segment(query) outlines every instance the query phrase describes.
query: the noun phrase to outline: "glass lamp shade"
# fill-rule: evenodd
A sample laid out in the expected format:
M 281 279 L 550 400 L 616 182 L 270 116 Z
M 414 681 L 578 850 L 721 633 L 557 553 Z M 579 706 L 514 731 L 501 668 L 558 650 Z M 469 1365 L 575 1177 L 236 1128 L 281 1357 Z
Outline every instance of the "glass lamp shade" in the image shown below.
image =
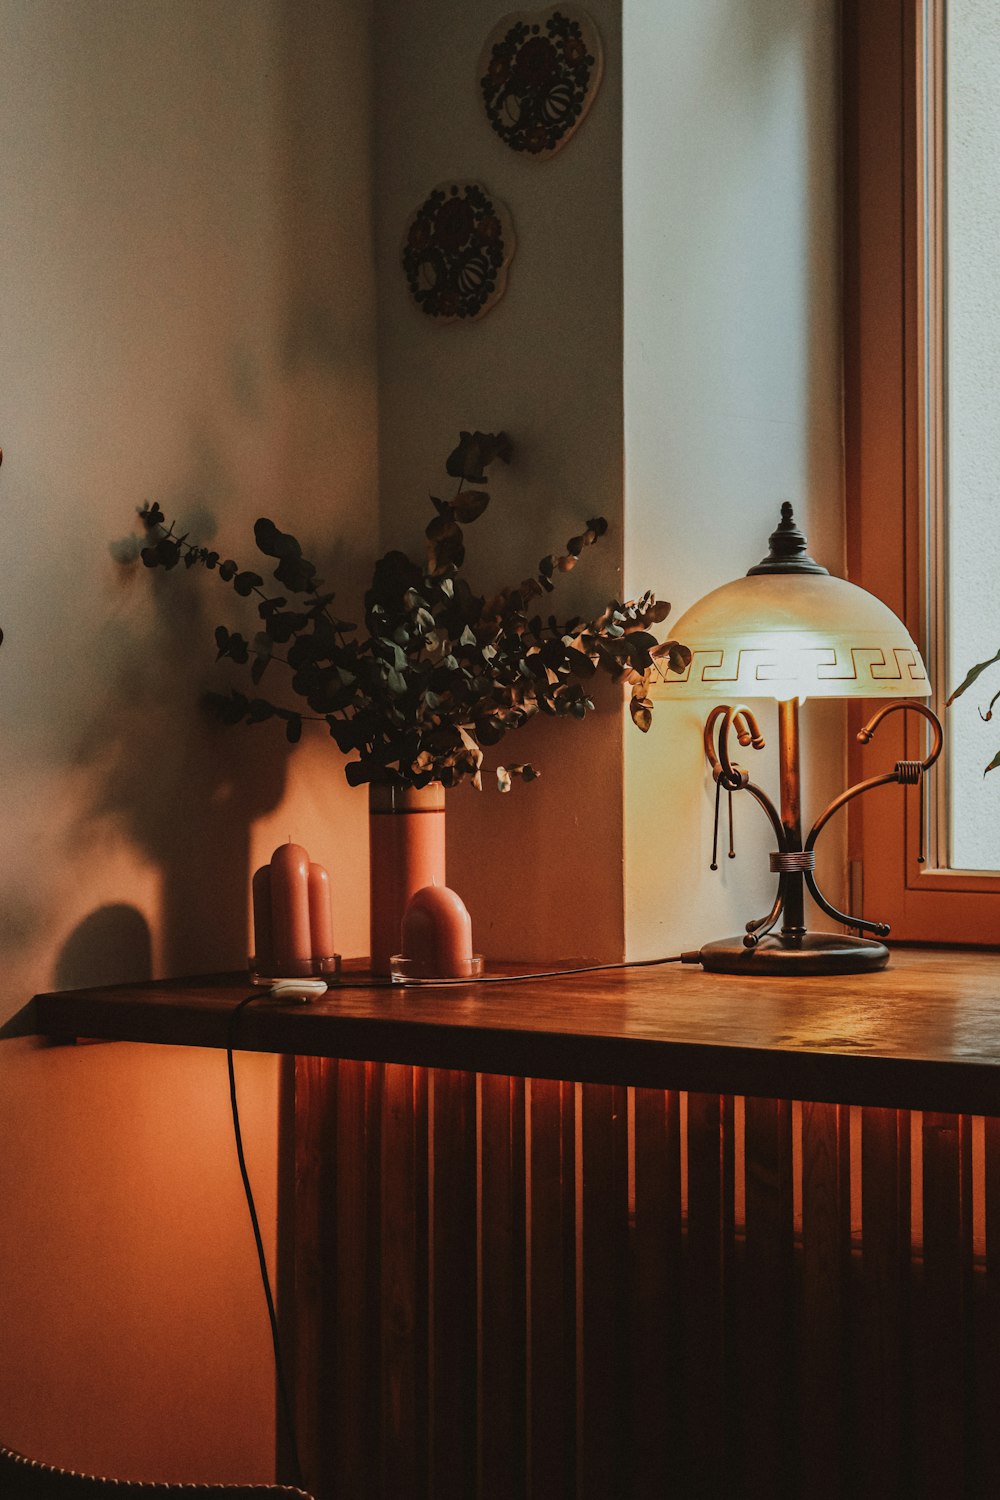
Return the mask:
M 666 654 L 654 660 L 655 674 L 649 688 L 650 695 L 661 699 L 766 697 L 783 700 L 809 697 L 924 697 L 931 691 L 922 657 L 902 621 L 876 597 L 848 581 L 822 572 L 753 573 L 714 590 L 690 608 L 675 624 L 670 634 L 693 651 L 690 666 L 681 675 L 668 670 Z

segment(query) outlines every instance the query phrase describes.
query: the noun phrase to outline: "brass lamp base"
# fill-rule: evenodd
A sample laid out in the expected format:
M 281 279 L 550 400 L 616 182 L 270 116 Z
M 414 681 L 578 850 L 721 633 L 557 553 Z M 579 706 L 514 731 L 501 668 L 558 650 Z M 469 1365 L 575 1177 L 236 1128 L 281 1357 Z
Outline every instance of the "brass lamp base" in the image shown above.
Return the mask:
M 742 936 L 719 940 L 705 945 L 700 951 L 700 960 L 705 971 L 729 974 L 802 976 L 864 973 L 883 969 L 889 961 L 889 950 L 881 942 L 824 932 L 807 932 L 799 936 L 781 933 L 770 933 L 760 939 L 755 947 L 747 948 Z

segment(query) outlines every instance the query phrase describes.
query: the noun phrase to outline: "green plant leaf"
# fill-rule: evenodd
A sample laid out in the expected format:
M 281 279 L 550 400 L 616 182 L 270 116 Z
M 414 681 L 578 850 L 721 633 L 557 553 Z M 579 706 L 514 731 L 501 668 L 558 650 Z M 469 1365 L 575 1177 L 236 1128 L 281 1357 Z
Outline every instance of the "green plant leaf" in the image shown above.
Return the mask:
M 991 666 L 1000 662 L 1000 650 L 995 656 L 972 667 L 961 683 L 952 693 L 947 700 L 946 706 L 949 706 L 960 696 L 968 690 L 978 679 L 981 674 Z
M 648 730 L 651 707 L 645 690 L 651 650 L 681 665 L 691 653 L 674 641 L 658 648 L 650 628 L 666 618 L 670 606 L 649 592 L 627 603 L 612 601 L 594 621 L 529 611 L 608 529 L 604 517 L 592 518 L 561 554 L 543 557 L 535 575 L 499 592 L 487 603 L 459 572 L 465 558 L 462 526 L 480 518 L 490 501 L 485 485 L 488 466 L 511 457 L 507 435 L 463 431 L 446 467 L 460 483 L 452 500 L 431 497 L 435 514 L 426 530 L 427 566 L 394 549 L 377 560 L 364 601 L 364 626 L 332 617 L 332 601 L 296 538 L 262 516 L 253 527 L 258 550 L 276 562 L 273 575 L 285 592 L 265 598 L 262 577 L 167 527 L 160 507 L 148 505 L 140 512 L 148 541 L 142 555 L 147 567 L 206 566 L 245 599 L 253 595 L 260 627 L 251 641 L 221 625 L 215 633 L 217 654 L 246 667 L 256 687 L 278 647 L 291 675 L 285 681 L 346 757 L 348 782 L 421 786 L 433 781 L 449 787 L 467 779 L 479 787 L 484 751 L 536 716 L 583 718 L 595 707 L 584 686 L 599 665 L 632 686 L 631 715 L 641 730 Z M 303 734 L 304 711 L 235 692 L 206 699 L 225 724 L 253 724 L 278 718 L 292 744 Z M 532 766 L 515 764 L 499 768 L 500 782 L 535 779 Z M 303 596 L 289 608 L 289 595 Z

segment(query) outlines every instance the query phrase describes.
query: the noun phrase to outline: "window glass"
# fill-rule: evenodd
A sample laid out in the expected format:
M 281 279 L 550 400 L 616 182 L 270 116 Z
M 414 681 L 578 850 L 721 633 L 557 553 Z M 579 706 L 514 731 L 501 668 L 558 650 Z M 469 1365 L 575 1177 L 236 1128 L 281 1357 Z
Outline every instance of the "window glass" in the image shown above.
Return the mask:
M 943 462 L 946 571 L 944 668 L 949 691 L 962 681 L 971 666 L 1000 652 L 1000 148 L 1000 4 L 995 0 L 946 0 L 936 18 L 944 27 L 944 142 L 935 159 L 943 164 L 944 191 L 939 200 L 943 213 Z M 955 869 L 1000 871 L 1000 766 L 984 777 L 984 769 L 1000 749 L 1000 700 L 990 723 L 980 717 L 1000 688 L 1000 663 L 986 671 L 948 710 L 948 863 Z

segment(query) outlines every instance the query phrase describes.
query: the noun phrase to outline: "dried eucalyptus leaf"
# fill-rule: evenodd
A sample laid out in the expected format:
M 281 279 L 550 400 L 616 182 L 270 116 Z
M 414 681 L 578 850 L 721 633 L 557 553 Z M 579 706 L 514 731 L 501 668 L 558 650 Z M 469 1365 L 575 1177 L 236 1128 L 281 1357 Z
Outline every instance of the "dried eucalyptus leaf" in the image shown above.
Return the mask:
M 465 524 L 472 523 L 480 517 L 488 506 L 490 498 L 488 492 L 482 491 L 468 490 L 460 493 L 455 499 L 451 507 L 456 519 Z
M 625 604 L 614 601 L 590 623 L 578 615 L 569 621 L 528 611 L 608 528 L 604 517 L 593 518 L 568 544 L 565 555 L 543 557 L 536 574 L 486 600 L 459 573 L 465 558 L 462 526 L 480 518 L 489 502 L 485 473 L 494 460 L 509 461 L 512 447 L 505 433 L 463 432 L 445 467 L 459 482 L 451 499 L 430 498 L 435 513 L 426 529 L 426 567 L 396 549 L 377 559 L 364 600 L 364 627 L 331 616 L 332 592 L 326 592 L 297 540 L 263 516 L 253 528 L 259 550 L 277 563 L 273 575 L 285 592 L 266 597 L 261 576 L 167 526 L 160 507 L 147 504 L 140 513 L 148 544 L 139 553 L 147 567 L 206 566 L 244 598 L 253 595 L 262 629 L 251 640 L 222 626 L 215 632 L 217 654 L 247 666 L 255 686 L 281 646 L 291 689 L 349 759 L 345 769 L 349 784 L 454 785 L 466 779 L 480 787 L 484 751 L 537 715 L 582 718 L 594 708 L 582 684 L 601 666 L 633 687 L 631 715 L 642 731 L 648 728 L 650 711 L 646 679 L 651 654 L 683 666 L 691 654 L 675 641 L 658 648 L 649 628 L 666 618 L 670 607 L 649 592 Z M 234 693 L 209 699 L 214 711 L 227 725 L 281 719 L 290 743 L 303 734 L 303 712 Z M 515 764 L 498 768 L 498 785 L 507 791 L 515 778 L 534 780 L 534 768 Z M 288 593 L 305 597 L 289 609 Z
M 485 469 L 497 458 L 509 463 L 513 447 L 506 433 L 488 434 L 476 431 L 472 433 L 462 431 L 460 435 L 458 444 L 446 460 L 446 471 L 450 476 L 476 483 L 482 483 L 486 481 Z
M 648 699 L 634 696 L 630 701 L 630 713 L 632 720 L 643 733 L 648 731 L 652 723 L 652 707 Z

